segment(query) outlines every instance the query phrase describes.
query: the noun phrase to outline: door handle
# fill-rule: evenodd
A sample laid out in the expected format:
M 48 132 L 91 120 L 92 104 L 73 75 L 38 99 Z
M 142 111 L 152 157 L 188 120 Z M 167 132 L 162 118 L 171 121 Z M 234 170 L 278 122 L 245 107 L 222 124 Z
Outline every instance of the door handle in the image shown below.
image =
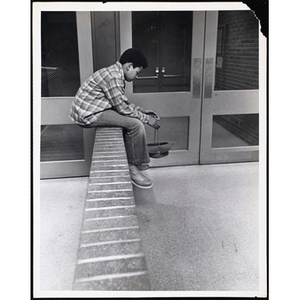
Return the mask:
M 170 74 L 165 74 L 166 70 L 165 71 L 165 67 L 162 67 L 162 77 L 165 78 L 173 78 L 184 77 L 182 75 Z
M 159 69 L 157 66 L 155 70 L 155 75 L 151 76 L 152 75 L 148 76 L 136 76 L 136 79 L 142 80 L 147 79 L 158 79 L 159 75 Z
M 174 78 L 185 77 L 182 75 L 174 75 L 176 74 L 172 75 L 173 74 L 167 75 L 163 74 L 163 78 Z

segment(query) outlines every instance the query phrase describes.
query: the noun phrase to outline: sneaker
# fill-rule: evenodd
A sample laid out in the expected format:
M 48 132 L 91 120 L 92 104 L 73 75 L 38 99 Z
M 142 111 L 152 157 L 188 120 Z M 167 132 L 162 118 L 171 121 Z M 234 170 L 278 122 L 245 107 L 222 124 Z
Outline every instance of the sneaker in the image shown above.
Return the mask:
M 150 166 L 147 164 L 140 164 L 142 165 L 138 165 L 137 168 L 141 171 L 143 172 L 148 171 L 150 170 Z
M 132 183 L 136 186 L 140 188 L 147 189 L 152 187 L 153 185 L 151 181 L 141 173 L 139 169 L 134 165 L 129 165 L 129 169 Z

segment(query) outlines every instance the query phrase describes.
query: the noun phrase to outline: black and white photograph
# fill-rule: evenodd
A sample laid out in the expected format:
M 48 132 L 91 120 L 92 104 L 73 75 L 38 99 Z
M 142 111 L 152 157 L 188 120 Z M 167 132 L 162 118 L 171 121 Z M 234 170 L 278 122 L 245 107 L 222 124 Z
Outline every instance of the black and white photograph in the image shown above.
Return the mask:
M 267 297 L 267 40 L 265 28 L 255 11 L 242 2 L 192 3 L 169 2 L 163 3 L 138 2 L 126 3 L 34 2 L 32 8 L 33 106 L 32 110 L 34 167 L 33 172 L 33 297 L 97 297 Z

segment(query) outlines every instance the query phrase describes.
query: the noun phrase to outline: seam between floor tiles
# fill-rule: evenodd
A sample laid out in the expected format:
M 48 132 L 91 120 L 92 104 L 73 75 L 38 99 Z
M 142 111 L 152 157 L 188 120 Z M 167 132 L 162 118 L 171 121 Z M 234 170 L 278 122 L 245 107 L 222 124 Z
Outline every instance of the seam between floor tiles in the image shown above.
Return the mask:
M 131 183 L 123 138 L 122 129 L 115 127 L 108 128 L 96 128 L 96 132 L 91 165 L 90 176 L 86 195 L 77 261 L 74 277 L 73 288 L 75 290 L 151 290 L 150 283 L 148 276 L 145 258 L 142 247 L 142 242 L 140 234 L 133 191 Z

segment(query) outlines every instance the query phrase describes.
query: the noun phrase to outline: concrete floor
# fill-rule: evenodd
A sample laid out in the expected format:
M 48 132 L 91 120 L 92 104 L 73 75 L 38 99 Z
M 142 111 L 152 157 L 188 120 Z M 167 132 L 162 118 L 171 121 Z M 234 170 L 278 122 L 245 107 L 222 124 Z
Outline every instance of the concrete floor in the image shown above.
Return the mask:
M 73 279 L 75 270 L 75 265 L 77 261 L 77 252 L 79 244 L 80 232 L 87 186 L 88 177 L 82 178 L 75 178 L 48 180 L 42 180 L 40 186 L 41 193 L 40 206 L 40 290 L 72 290 Z
M 153 190 L 135 189 L 135 194 L 145 255 L 147 261 L 152 290 L 183 291 L 254 291 L 259 289 L 259 248 L 258 164 L 254 163 L 246 164 L 224 164 L 220 165 L 160 168 L 153 169 L 147 174 L 154 184 Z
M 232 164 L 162 168 L 154 168 L 145 174 L 153 181 L 154 187 L 148 190 L 134 189 L 143 245 L 153 291 L 249 291 L 258 290 L 259 280 L 259 246 L 258 163 L 244 163 L 242 164 Z M 40 246 L 40 290 L 71 290 L 74 271 L 87 182 L 87 178 L 68 178 L 70 179 L 42 180 L 40 186 L 41 193 L 40 228 L 41 233 Z

